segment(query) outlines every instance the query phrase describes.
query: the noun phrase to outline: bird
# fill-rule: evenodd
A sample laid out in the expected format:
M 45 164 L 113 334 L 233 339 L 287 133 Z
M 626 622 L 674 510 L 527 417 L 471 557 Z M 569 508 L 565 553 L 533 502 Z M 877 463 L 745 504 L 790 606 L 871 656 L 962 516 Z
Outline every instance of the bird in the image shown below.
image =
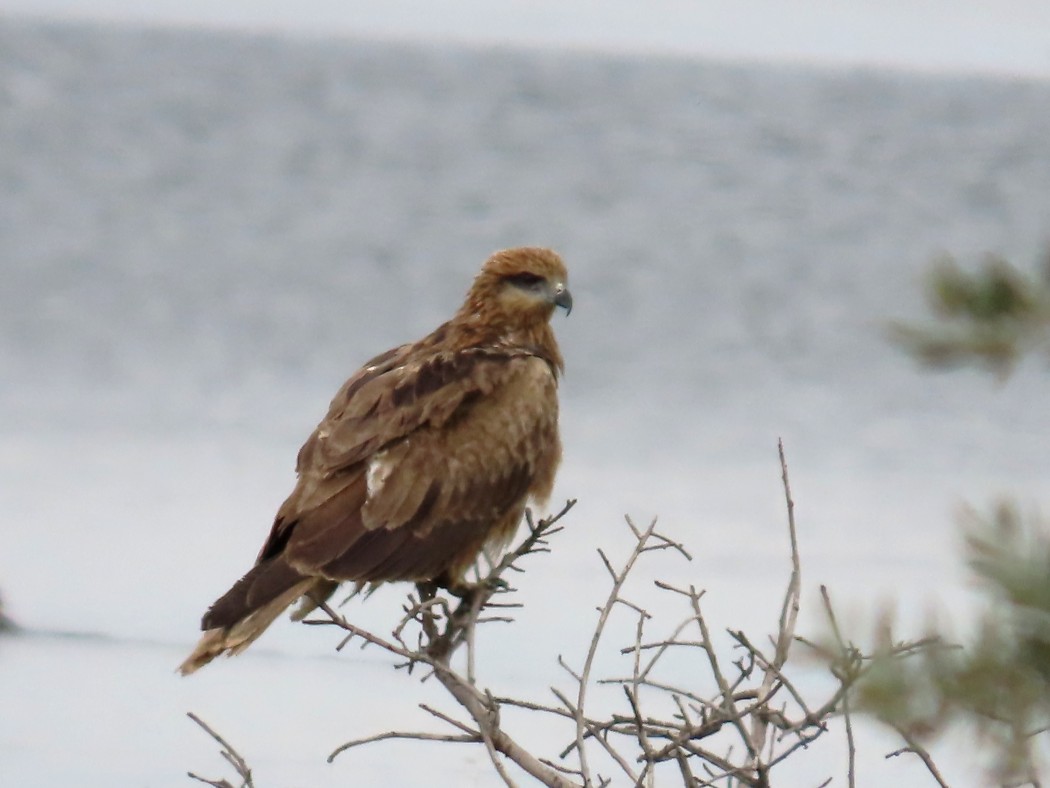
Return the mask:
M 540 247 L 518 247 L 495 252 L 484 262 L 455 316 L 415 343 L 401 345 L 372 358 L 342 385 L 321 421 L 297 453 L 297 484 L 280 508 L 253 566 L 202 615 L 200 641 L 178 669 L 187 676 L 221 655 L 234 656 L 249 647 L 285 609 L 301 599 L 297 619 L 325 601 L 342 582 L 353 582 L 361 587 L 397 581 L 428 582 L 455 592 L 470 588 L 465 576 L 482 552 L 505 550 L 529 505 L 543 506 L 551 493 L 562 452 L 558 420 L 558 384 L 565 367 L 550 321 L 557 306 L 570 313 L 573 305 L 565 264 L 555 251 Z

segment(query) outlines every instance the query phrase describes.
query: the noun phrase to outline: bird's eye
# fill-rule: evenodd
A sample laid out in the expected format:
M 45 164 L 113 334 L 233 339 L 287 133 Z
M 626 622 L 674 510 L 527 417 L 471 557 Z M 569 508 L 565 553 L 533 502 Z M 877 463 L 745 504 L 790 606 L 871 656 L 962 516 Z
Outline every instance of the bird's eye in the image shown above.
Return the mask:
M 532 288 L 544 281 L 543 276 L 528 272 L 523 272 L 512 274 L 505 277 L 506 281 L 518 287 L 527 288 Z

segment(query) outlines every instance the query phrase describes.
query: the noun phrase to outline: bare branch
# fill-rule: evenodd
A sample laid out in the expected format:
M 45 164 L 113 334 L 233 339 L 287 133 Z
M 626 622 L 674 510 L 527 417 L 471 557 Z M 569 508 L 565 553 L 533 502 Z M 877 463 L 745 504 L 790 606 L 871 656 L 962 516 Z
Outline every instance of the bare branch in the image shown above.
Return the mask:
M 793 500 L 790 487 L 786 458 L 782 439 L 778 441 L 778 451 L 787 515 L 791 554 L 792 571 L 782 606 L 773 661 L 766 663 L 759 693 L 759 698 L 766 699 L 772 696 L 775 684 L 787 659 L 794 634 L 800 605 L 801 571 Z M 756 751 L 760 751 L 764 748 L 767 732 L 767 722 L 760 716 L 753 716 L 751 733 Z
M 907 753 L 913 753 L 921 759 L 929 773 L 941 788 L 949 788 L 948 784 L 940 773 L 928 751 L 919 744 L 916 739 L 903 729 L 897 727 L 897 731 L 906 742 L 907 746 L 890 753 L 885 756 L 887 759 Z
M 441 734 L 425 732 L 410 732 L 389 731 L 382 733 L 349 741 L 341 745 L 330 754 L 327 759 L 330 764 L 336 757 L 347 750 L 363 745 L 392 739 L 449 742 L 476 743 L 482 742 L 481 734 Z
M 405 660 L 409 668 L 418 663 L 425 663 L 436 678 L 473 719 L 477 730 L 426 705 L 423 709 L 461 732 L 453 734 L 391 731 L 345 743 L 328 756 L 330 761 L 345 749 L 388 739 L 409 739 L 484 744 L 495 769 L 507 786 L 515 786 L 501 758 L 506 757 L 543 784 L 555 788 L 573 788 L 575 784 L 518 745 L 502 728 L 500 722 L 500 702 L 488 692 L 480 692 L 476 686 L 473 640 L 476 624 L 489 620 L 507 620 L 500 616 L 481 616 L 493 595 L 506 592 L 507 586 L 499 579 L 502 573 L 514 567 L 514 562 L 528 554 L 543 551 L 546 537 L 559 530 L 553 525 L 570 510 L 575 502 L 570 499 L 559 513 L 535 523 L 530 512 L 525 515 L 529 533 L 515 549 L 507 553 L 479 582 L 464 593 L 454 609 L 432 584 L 417 584 L 418 600 L 411 595 L 402 620 L 392 634 L 396 643 L 354 625 L 325 603 L 319 607 L 330 619 L 306 622 L 316 625 L 334 625 Z M 467 645 L 467 675 L 463 676 L 450 666 L 452 656 L 463 643 Z M 410 647 L 405 640 L 404 631 L 411 624 L 419 627 L 418 646 Z
M 254 788 L 251 770 L 243 757 L 219 734 L 193 712 L 188 712 L 187 716 L 222 747 L 221 754 L 226 761 L 231 764 L 242 781 L 240 788 Z M 225 779 L 216 781 L 206 779 L 188 771 L 188 776 L 198 781 L 212 786 L 216 788 L 234 788 L 234 786 Z
M 849 788 L 855 788 L 856 782 L 855 772 L 856 760 L 856 751 L 849 705 L 849 689 L 857 678 L 856 667 L 857 663 L 855 649 L 848 647 L 843 638 L 826 586 L 821 585 L 820 589 L 825 610 L 837 645 L 843 660 L 852 665 L 852 669 L 842 681 L 847 691 L 842 694 L 842 707 L 847 741 L 848 757 L 848 766 L 847 777 Z
M 794 510 L 795 506 L 790 487 L 785 453 L 782 440 L 778 440 L 778 446 L 790 539 L 792 570 L 791 577 L 785 596 L 780 619 L 779 636 L 777 641 L 776 662 L 777 667 L 783 667 L 787 659 L 791 641 L 794 636 L 800 605 L 801 567 Z
M 700 595 L 690 586 L 690 601 L 696 621 L 699 627 L 704 647 L 712 673 L 721 692 L 721 701 L 718 705 L 726 714 L 727 718 L 737 729 L 752 761 L 756 759 L 759 753 L 751 734 L 744 725 L 739 712 L 735 704 L 732 690 L 723 673 L 705 620 L 702 614 L 699 603 Z
M 577 679 L 578 683 L 577 699 L 575 704 L 576 724 L 576 748 L 585 784 L 590 784 L 592 780 L 588 765 L 584 740 L 587 729 L 584 713 L 587 688 L 590 682 L 590 676 L 598 645 L 612 611 L 617 603 L 622 601 L 619 594 L 623 584 L 638 558 L 642 554 L 649 538 L 654 532 L 657 521 L 653 519 L 647 529 L 641 532 L 627 516 L 626 521 L 629 528 L 636 537 L 636 544 L 621 570 L 617 572 L 602 550 L 597 551 L 613 582 L 605 603 L 599 610 L 599 619 L 594 629 L 583 667 Z M 562 663 L 568 671 L 568 666 Z
M 478 732 L 461 722 L 437 710 L 426 704 L 420 703 L 419 707 L 433 716 L 461 730 L 466 734 L 474 736 L 479 736 Z

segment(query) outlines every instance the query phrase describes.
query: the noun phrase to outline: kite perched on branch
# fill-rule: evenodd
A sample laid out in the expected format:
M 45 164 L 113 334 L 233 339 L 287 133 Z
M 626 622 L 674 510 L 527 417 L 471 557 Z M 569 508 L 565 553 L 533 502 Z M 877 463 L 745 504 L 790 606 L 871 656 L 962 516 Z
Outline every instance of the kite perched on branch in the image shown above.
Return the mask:
M 269 536 L 250 571 L 210 607 L 202 620 L 203 637 L 179 670 L 189 675 L 222 653 L 237 654 L 249 646 L 285 609 L 302 596 L 307 610 L 328 598 L 340 582 L 376 583 L 399 580 L 436 583 L 454 590 L 466 587 L 464 575 L 484 548 L 502 548 L 515 532 L 528 501 L 544 502 L 550 494 L 561 453 L 558 426 L 557 380 L 564 365 L 549 321 L 556 305 L 572 310 L 566 270 L 558 254 L 543 248 L 516 248 L 495 253 L 484 265 L 456 316 L 419 341 L 397 347 L 372 359 L 340 388 L 324 418 L 298 453 L 298 484 L 278 511 Z

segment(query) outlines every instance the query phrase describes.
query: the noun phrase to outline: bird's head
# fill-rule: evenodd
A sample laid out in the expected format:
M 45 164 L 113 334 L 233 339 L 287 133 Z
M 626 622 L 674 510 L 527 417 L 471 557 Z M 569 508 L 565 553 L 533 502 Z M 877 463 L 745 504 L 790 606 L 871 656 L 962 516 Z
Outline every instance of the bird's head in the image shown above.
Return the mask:
M 566 268 L 560 257 L 552 250 L 536 247 L 524 247 L 501 250 L 488 259 L 475 279 L 464 303 L 449 325 L 456 333 L 460 346 L 498 344 L 508 344 L 536 348 L 559 372 L 563 367 L 563 361 L 549 322 L 555 307 L 560 306 L 570 311 L 572 307 L 572 297 L 568 288 Z
M 572 297 L 567 285 L 567 271 L 559 255 L 549 249 L 536 247 L 522 247 L 503 250 L 495 253 L 488 259 L 472 285 L 465 307 L 483 319 L 504 321 L 511 324 L 523 326 L 548 321 L 556 307 L 560 306 L 571 312 Z

